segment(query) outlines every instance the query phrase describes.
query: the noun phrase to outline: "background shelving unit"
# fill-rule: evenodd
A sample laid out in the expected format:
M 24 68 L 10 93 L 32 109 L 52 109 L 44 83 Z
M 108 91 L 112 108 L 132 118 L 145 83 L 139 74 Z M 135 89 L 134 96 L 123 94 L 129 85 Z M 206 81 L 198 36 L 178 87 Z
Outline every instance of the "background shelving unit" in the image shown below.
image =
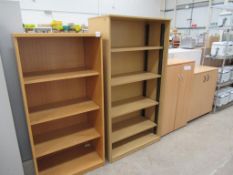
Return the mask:
M 110 162 L 115 161 L 136 150 L 159 140 L 159 134 L 157 130 L 159 126 L 159 109 L 162 104 L 163 77 L 167 60 L 168 45 L 169 27 L 170 21 L 165 19 L 161 19 L 134 17 L 112 15 L 108 16 L 103 16 L 89 19 L 89 28 L 90 32 L 100 31 L 103 38 L 104 44 L 105 85 L 105 108 L 107 144 L 107 155 Z
M 47 175 L 55 174 L 58 175 L 75 174 L 82 173 L 100 166 L 104 164 L 105 157 L 104 144 L 104 129 L 103 106 L 103 93 L 102 46 L 102 39 L 92 34 L 14 34 L 14 41 L 16 52 L 19 73 L 28 127 L 36 174 Z
M 222 74 L 226 66 L 232 66 L 232 64 L 233 56 L 228 54 L 227 51 L 228 45 L 225 50 L 225 56 L 221 57 L 215 56 L 216 57 L 211 56 L 208 52 L 209 48 L 208 50 L 205 46 L 204 51 L 204 57 L 202 61 L 202 64 L 207 65 L 215 66 L 221 69 L 221 74 L 218 79 L 222 79 Z M 227 43 L 227 44 L 231 41 L 230 38 L 230 33 L 233 29 L 232 23 L 230 26 L 217 26 L 213 28 L 209 27 L 208 28 L 207 33 L 207 37 L 211 32 L 212 31 L 210 30 L 217 31 L 220 33 L 225 33 L 226 37 L 225 40 Z M 221 5 L 217 5 L 210 7 L 213 9 L 220 9 L 224 11 L 229 11 L 233 13 L 233 6 L 230 4 L 226 3 L 226 4 Z M 227 86 L 231 86 L 233 85 L 233 81 L 229 80 L 228 82 L 220 83 L 222 82 L 217 82 L 216 90 L 216 94 L 220 89 L 227 87 Z M 233 104 L 232 102 L 229 103 L 220 107 L 217 106 L 215 102 L 213 105 L 213 112 L 217 112 L 227 108 L 230 106 L 232 106 Z

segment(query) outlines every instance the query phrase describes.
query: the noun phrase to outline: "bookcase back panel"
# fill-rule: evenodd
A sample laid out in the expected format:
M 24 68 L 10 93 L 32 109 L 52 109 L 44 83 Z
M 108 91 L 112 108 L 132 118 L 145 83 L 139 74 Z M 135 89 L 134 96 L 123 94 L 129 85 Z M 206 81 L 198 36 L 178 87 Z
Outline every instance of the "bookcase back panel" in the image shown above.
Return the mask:
M 29 109 L 30 108 L 41 106 L 44 106 L 55 103 L 63 102 L 67 101 L 86 97 L 86 80 L 84 79 L 72 79 L 74 80 L 69 80 L 59 81 L 49 82 L 38 84 L 34 84 L 26 86 L 27 97 Z
M 44 171 L 47 169 L 51 169 L 52 171 L 52 167 L 58 166 L 64 164 L 64 167 L 60 166 L 62 167 L 55 173 L 60 175 L 63 174 L 77 174 L 77 169 L 74 168 L 77 167 L 81 169 L 85 169 L 86 163 L 88 164 L 88 161 L 92 162 L 90 161 L 92 160 L 84 160 L 85 162 L 83 162 L 81 158 L 91 152 L 95 151 L 96 147 L 96 142 L 94 141 L 89 141 L 89 142 L 63 150 L 53 154 L 38 159 L 38 167 L 39 171 Z M 69 166 L 68 165 L 66 162 L 71 162 L 73 159 L 75 162 Z M 55 172 L 51 171 L 53 175 L 53 173 Z M 49 174 L 51 173 L 46 173 Z M 79 159 L 80 157 L 80 161 Z
M 104 139 L 104 131 L 103 127 L 104 123 L 104 119 L 100 116 L 102 116 L 102 112 L 101 110 L 97 110 L 95 111 L 90 112 L 87 114 L 88 118 L 87 116 L 88 120 L 88 124 L 89 122 L 97 131 L 101 136 L 99 139 L 101 141 L 97 142 L 96 143 L 96 150 L 101 157 L 104 157 L 105 155 L 105 151 L 106 150 L 102 149 L 105 145 L 103 144 L 105 144 Z
M 129 47 L 144 46 L 144 42 L 145 24 L 143 21 L 136 21 L 118 20 L 112 20 L 111 25 L 111 41 L 112 47 Z
M 143 71 L 144 67 L 144 53 L 141 51 L 137 51 L 139 52 L 128 52 L 112 53 L 112 57 L 111 62 L 112 66 L 111 72 L 112 70 L 112 76 L 118 75 L 126 73 L 141 72 Z
M 140 116 L 141 115 L 141 111 L 135 111 L 137 112 L 128 113 L 130 114 L 123 115 L 119 117 L 115 118 L 112 119 L 112 124 L 114 125 L 116 123 L 121 122 L 125 120 L 130 119 L 136 116 Z
M 18 40 L 21 60 L 22 64 L 23 71 L 24 73 L 33 72 L 40 72 L 58 70 L 63 70 L 75 68 L 79 68 L 92 67 L 99 55 L 98 52 L 100 53 L 99 46 L 100 48 L 100 44 L 96 44 L 98 40 L 98 37 L 96 42 L 92 43 L 95 39 L 81 38 L 58 38 L 21 38 Z M 95 54 L 95 59 L 89 57 L 91 52 L 93 57 Z M 86 59 L 92 59 L 91 62 Z M 89 51 L 95 48 L 92 52 Z M 86 52 L 87 56 L 84 56 Z M 85 45 L 85 50 L 84 48 Z
M 148 60 L 147 67 L 147 71 L 150 72 L 154 73 L 159 74 L 158 70 L 159 60 L 159 51 L 155 50 L 157 51 L 149 51 L 148 54 Z
M 120 100 L 120 104 L 121 103 L 125 100 L 127 101 L 129 99 L 138 97 L 143 95 L 143 83 L 141 82 L 137 82 L 139 83 L 134 83 L 120 86 L 112 87 L 112 105 L 117 105 Z
M 132 136 L 121 141 L 117 142 L 113 144 L 113 149 L 114 149 L 123 145 L 130 142 L 131 141 L 135 140 L 139 138 L 147 135 L 153 132 L 152 130 L 154 129 L 152 129 L 147 131 L 146 131 L 136 135 Z
M 79 121 L 81 122 L 71 125 L 73 126 L 68 126 L 64 125 L 64 127 L 56 130 L 52 130 L 49 132 L 41 134 L 34 136 L 34 141 L 36 144 L 40 143 L 54 139 L 59 138 L 63 136 L 70 135 L 70 134 L 79 132 L 85 129 L 90 128 L 90 125 L 89 128 L 86 121 Z
M 161 23 L 159 22 L 150 22 L 149 25 L 149 37 L 148 44 L 151 46 L 160 46 L 161 29 Z
M 147 87 L 146 91 L 146 95 L 147 97 L 152 99 L 158 101 L 158 99 L 156 99 L 157 95 L 157 90 L 158 86 L 157 88 L 158 79 L 154 79 L 146 81 L 146 89 Z
M 58 130 L 70 127 L 72 127 L 79 124 L 80 125 L 84 123 L 87 123 L 88 119 L 86 112 L 85 114 L 81 114 L 66 118 L 65 119 L 57 120 L 51 122 L 35 125 L 32 126 L 33 136 L 35 137 L 39 135 L 41 135 Z
M 95 70 L 99 72 L 101 72 L 102 63 L 101 58 L 101 45 L 100 38 L 97 37 L 95 38 L 92 37 L 90 38 L 87 37 L 83 39 L 84 49 L 84 58 L 85 66 L 86 68 Z

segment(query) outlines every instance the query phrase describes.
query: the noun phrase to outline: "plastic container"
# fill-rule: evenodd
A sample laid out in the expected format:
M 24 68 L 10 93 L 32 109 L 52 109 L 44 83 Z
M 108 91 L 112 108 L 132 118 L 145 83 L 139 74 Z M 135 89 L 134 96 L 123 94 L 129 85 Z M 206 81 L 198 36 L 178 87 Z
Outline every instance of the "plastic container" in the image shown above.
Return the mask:
M 232 56 L 233 54 L 233 44 L 232 42 L 228 42 L 224 41 L 222 42 L 213 42 L 212 44 L 211 51 L 211 55 L 213 58 L 224 59 L 225 56 Z
M 233 100 L 233 87 L 226 87 L 225 89 L 229 94 L 229 102 L 232 102 Z
M 232 72 L 232 70 L 228 68 L 224 68 L 223 70 L 221 69 L 218 70 L 218 81 L 219 83 L 223 83 L 227 82 L 231 80 Z
M 217 107 L 220 107 L 225 105 L 229 103 L 230 101 L 229 102 L 230 98 L 230 94 L 229 89 L 222 89 L 218 91 L 217 90 L 215 97 L 215 103 Z
M 225 68 L 229 69 L 231 72 L 231 76 L 230 81 L 233 81 L 233 66 L 226 66 Z

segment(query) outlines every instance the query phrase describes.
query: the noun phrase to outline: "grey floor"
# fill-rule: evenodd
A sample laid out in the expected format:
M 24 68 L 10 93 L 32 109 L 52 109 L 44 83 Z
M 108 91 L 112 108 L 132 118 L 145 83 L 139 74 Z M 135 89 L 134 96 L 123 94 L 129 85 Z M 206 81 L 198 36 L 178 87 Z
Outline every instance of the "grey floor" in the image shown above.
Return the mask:
M 148 147 L 122 159 L 112 164 L 107 164 L 103 167 L 88 173 L 85 175 L 233 175 L 233 107 L 229 108 L 216 114 L 209 114 L 192 122 L 185 127 L 178 130 L 164 137 L 158 142 Z M 26 168 L 29 172 L 25 175 L 31 175 L 30 169 Z
M 229 108 L 216 114 L 210 114 L 195 120 L 185 127 L 178 130 L 162 138 L 161 141 L 120 160 L 112 164 L 108 164 L 105 166 L 89 173 L 86 175 L 233 175 L 233 107 Z

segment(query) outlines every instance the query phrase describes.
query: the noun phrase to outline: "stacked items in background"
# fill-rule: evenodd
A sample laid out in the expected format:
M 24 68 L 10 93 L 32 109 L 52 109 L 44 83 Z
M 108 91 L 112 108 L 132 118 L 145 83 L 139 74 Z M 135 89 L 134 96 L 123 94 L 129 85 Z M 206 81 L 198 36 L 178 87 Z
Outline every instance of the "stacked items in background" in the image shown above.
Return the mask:
M 221 107 L 230 103 L 233 102 L 233 87 L 228 87 L 221 89 L 216 92 L 215 99 L 215 103 L 217 107 Z
M 227 86 L 227 87 L 220 89 L 216 92 L 215 103 L 217 107 L 221 107 L 228 104 L 229 103 L 233 102 L 233 87 Z M 221 84 L 233 81 L 233 66 L 227 66 L 222 69 L 219 69 L 218 79 L 218 83 Z
M 212 45 L 211 52 L 211 56 L 214 60 L 215 58 L 218 59 L 223 59 L 227 57 L 232 57 L 233 55 L 233 43 L 232 41 L 226 42 L 228 41 L 224 41 L 220 42 L 213 42 Z
M 233 66 L 227 66 L 223 68 L 219 68 L 218 73 L 219 71 L 218 78 L 218 83 L 221 84 L 219 83 L 224 83 L 228 82 L 233 81 Z

